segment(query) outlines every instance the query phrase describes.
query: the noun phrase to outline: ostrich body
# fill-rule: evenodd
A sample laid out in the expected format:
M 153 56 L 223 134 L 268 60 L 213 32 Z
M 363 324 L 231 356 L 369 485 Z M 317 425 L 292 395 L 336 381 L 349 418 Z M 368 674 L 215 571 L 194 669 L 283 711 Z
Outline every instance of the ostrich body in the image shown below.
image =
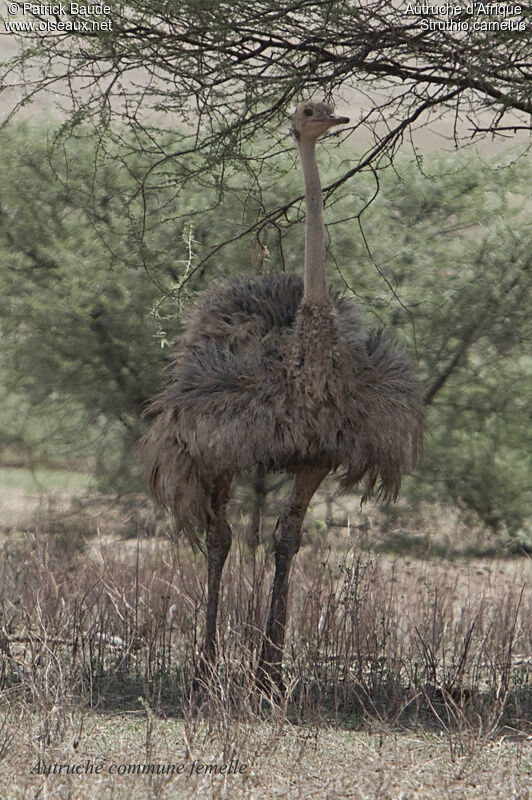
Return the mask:
M 422 446 L 423 408 L 420 388 L 409 360 L 377 332 L 371 330 L 354 304 L 326 287 L 322 195 L 315 155 L 316 140 L 332 126 L 350 121 L 334 115 L 330 105 L 308 102 L 298 105 L 292 122 L 303 169 L 307 213 L 304 282 L 299 276 L 283 273 L 233 279 L 204 293 L 189 312 L 184 331 L 174 351 L 170 380 L 150 407 L 155 418 L 142 443 L 153 497 L 173 511 L 179 525 L 187 531 L 206 529 L 208 585 L 204 659 L 212 661 L 215 655 L 217 606 L 221 574 L 231 543 L 231 532 L 225 513 L 233 474 L 258 464 L 268 471 L 287 471 L 295 475 L 291 492 L 274 530 L 275 570 L 270 609 L 259 669 L 263 684 L 280 685 L 291 561 L 300 546 L 303 520 L 312 496 L 328 472 L 337 470 L 341 489 L 350 490 L 365 481 L 364 499 L 376 490 L 381 499 L 397 499 L 402 476 L 415 465 Z

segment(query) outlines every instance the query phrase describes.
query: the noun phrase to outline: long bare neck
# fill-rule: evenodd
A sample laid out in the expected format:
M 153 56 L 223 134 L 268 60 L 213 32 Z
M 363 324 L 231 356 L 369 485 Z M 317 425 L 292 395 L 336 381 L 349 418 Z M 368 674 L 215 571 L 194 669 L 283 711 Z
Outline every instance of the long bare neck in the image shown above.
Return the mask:
M 303 172 L 305 187 L 306 209 L 305 264 L 304 277 L 304 301 L 327 304 L 328 300 L 325 277 L 325 258 L 323 216 L 323 206 L 321 186 L 315 154 L 315 140 L 299 140 L 298 145 Z

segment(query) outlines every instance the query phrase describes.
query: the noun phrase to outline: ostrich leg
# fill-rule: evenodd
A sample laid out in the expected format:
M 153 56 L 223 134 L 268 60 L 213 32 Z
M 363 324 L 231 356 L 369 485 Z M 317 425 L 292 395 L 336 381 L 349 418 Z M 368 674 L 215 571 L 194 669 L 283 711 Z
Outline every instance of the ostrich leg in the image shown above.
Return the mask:
M 266 691 L 276 687 L 282 690 L 282 661 L 287 612 L 287 605 L 290 571 L 293 558 L 300 547 L 303 521 L 309 504 L 312 497 L 329 470 L 325 469 L 319 470 L 303 469 L 296 472 L 293 486 L 287 503 L 277 521 L 274 532 L 275 558 L 275 572 L 272 590 L 271 603 L 265 638 L 259 663 L 258 682 Z
M 232 477 L 230 473 L 219 476 L 216 480 L 211 498 L 213 518 L 208 524 L 206 536 L 206 541 L 208 564 L 208 583 L 207 604 L 204 647 L 202 657 L 202 668 L 212 664 L 215 660 L 216 650 L 217 616 L 220 584 L 222 572 L 231 544 L 231 530 L 226 518 L 226 511 Z

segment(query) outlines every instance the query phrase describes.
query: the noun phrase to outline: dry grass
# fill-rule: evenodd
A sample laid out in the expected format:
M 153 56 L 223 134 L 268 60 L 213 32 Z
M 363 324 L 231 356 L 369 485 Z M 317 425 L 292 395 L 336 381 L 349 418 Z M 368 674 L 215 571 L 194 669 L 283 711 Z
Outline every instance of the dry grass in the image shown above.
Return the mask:
M 174 798 L 354 798 L 366 800 L 460 799 L 479 800 L 528 798 L 532 765 L 530 746 L 521 738 L 484 741 L 472 736 L 465 737 L 458 748 L 450 745 L 449 738 L 431 733 L 390 733 L 387 729 L 363 732 L 293 726 L 283 721 L 245 723 L 237 720 L 227 723 L 155 718 L 152 713 L 115 715 L 75 712 L 55 724 L 49 741 L 42 738 L 42 721 L 37 714 L 24 716 L 15 727 L 16 745 L 4 760 L 0 777 L 0 796 L 9 800 L 17 798 L 60 798 L 65 800 Z M 30 775 L 40 760 L 42 765 L 80 765 L 81 775 L 56 774 Z M 198 774 L 193 764 L 232 765 L 232 774 Z M 184 765 L 182 774 L 168 774 L 172 766 Z
M 191 698 L 190 684 L 202 635 L 205 588 L 204 557 L 163 537 L 125 541 L 110 535 L 89 536 L 85 516 L 79 529 L 70 513 L 59 526 L 47 516 L 41 529 L 4 538 L 0 568 L 0 798 L 328 797 L 381 798 L 526 798 L 531 775 L 532 563 L 530 559 L 453 561 L 395 557 L 372 551 L 363 537 L 372 535 L 373 522 L 355 533 L 351 527 L 311 534 L 322 526 L 320 513 L 309 521 L 309 534 L 294 569 L 291 620 L 285 666 L 289 692 L 282 707 L 257 699 L 253 679 L 271 582 L 271 559 L 262 547 L 255 555 L 236 543 L 225 570 L 220 618 L 220 659 L 210 687 Z M 242 775 L 187 775 L 193 762 L 227 764 L 232 758 L 249 765 Z M 110 765 L 184 764 L 183 774 L 109 774 Z M 100 774 L 31 775 L 36 763 L 82 765 L 103 765 Z

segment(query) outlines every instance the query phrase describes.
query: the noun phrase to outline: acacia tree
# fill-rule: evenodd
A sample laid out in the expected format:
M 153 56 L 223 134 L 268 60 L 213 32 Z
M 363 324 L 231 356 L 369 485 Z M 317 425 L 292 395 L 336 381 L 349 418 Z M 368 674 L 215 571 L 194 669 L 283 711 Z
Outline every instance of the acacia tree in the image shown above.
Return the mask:
M 367 147 L 325 190 L 326 199 L 363 169 L 377 170 L 388 163 L 407 132 L 452 109 L 451 136 L 503 135 L 520 130 L 530 130 L 532 61 L 531 10 L 529 5 L 450 3 L 438 5 L 408 3 L 403 0 L 239 0 L 185 0 L 176 4 L 161 0 L 108 1 L 108 15 L 47 17 L 41 5 L 32 6 L 22 19 L 5 18 L 3 23 L 20 44 L 19 53 L 2 65 L 1 86 L 20 92 L 11 114 L 40 92 L 51 92 L 63 104 L 69 125 L 92 121 L 104 139 L 113 119 L 120 119 L 131 131 L 143 131 L 140 147 L 161 155 L 139 179 L 139 192 L 149 190 L 161 177 L 168 158 L 185 164 L 183 181 L 219 186 L 221 193 L 231 189 L 228 178 L 234 165 L 247 168 L 250 187 L 260 195 L 259 179 L 265 158 L 271 157 L 281 138 L 280 121 L 298 98 L 315 94 L 338 98 L 352 88 L 368 99 L 353 128 L 364 130 Z M 302 200 L 299 194 L 280 205 L 261 209 L 258 218 L 235 232 L 235 237 L 273 227 L 278 231 L 295 221 L 288 211 Z M 163 127 L 171 127 L 173 135 L 160 140 Z M 217 252 L 224 242 L 218 242 L 205 259 Z M 262 149 L 257 145 L 256 134 L 262 134 Z M 174 132 L 179 122 L 182 134 Z
M 13 112 L 37 93 L 50 90 L 61 97 L 71 124 L 92 119 L 102 131 L 115 116 L 130 128 L 157 131 L 169 120 L 173 129 L 178 120 L 189 132 L 163 147 L 154 134 L 152 145 L 164 159 L 185 159 L 193 153 L 197 157 L 189 178 L 196 181 L 214 170 L 219 177 L 236 159 L 244 163 L 256 177 L 269 142 L 277 140 L 280 120 L 298 98 L 316 93 L 337 98 L 350 88 L 366 94 L 368 107 L 352 125 L 367 132 L 368 149 L 325 190 L 329 195 L 364 168 L 378 166 L 391 157 L 407 131 L 416 123 L 426 122 L 444 110 L 453 109 L 452 135 L 458 139 L 461 121 L 468 137 L 530 130 L 532 61 L 531 10 L 529 5 L 511 6 L 504 4 L 462 3 L 462 14 L 450 13 L 459 3 L 435 5 L 406 3 L 402 0 L 278 0 L 245 1 L 194 0 L 172 3 L 161 0 L 131 0 L 127 3 L 108 1 L 109 15 L 90 17 L 81 30 L 67 28 L 79 24 L 79 16 L 67 15 L 55 21 L 38 13 L 44 6 L 32 6 L 36 13 L 27 13 L 23 21 L 26 30 L 15 31 L 13 19 L 4 20 L 20 44 L 20 52 L 2 66 L 2 87 L 17 87 L 22 95 Z M 283 223 L 288 205 L 267 209 L 254 227 Z M 257 151 L 251 159 L 246 144 L 259 132 L 265 132 L 263 152 Z

